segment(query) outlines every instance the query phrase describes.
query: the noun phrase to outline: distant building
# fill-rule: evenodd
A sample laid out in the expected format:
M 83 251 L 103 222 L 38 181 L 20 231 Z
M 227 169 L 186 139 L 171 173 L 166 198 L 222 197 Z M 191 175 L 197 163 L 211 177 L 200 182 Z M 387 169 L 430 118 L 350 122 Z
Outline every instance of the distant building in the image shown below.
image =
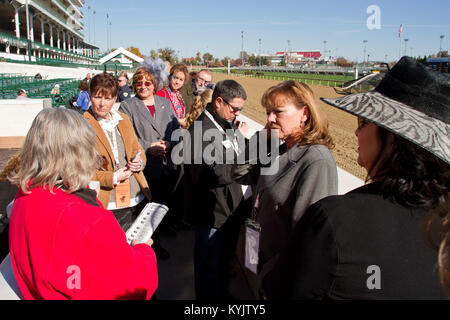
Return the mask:
M 285 60 L 286 64 L 301 64 L 309 62 L 315 62 L 320 60 L 323 58 L 321 52 L 318 50 L 311 50 L 307 51 L 289 51 L 291 52 L 280 51 L 268 57 L 270 60 L 272 65 L 280 65 L 281 61 Z
M 132 53 L 121 47 L 104 56 L 99 59 L 99 64 L 104 64 L 109 62 L 121 64 L 123 66 L 133 67 L 133 65 L 141 63 L 145 60 L 144 59 Z
M 32 61 L 57 61 L 77 63 L 98 63 L 99 48 L 84 41 L 84 26 L 81 21 L 83 17 L 81 9 L 85 5 L 85 0 L 28 0 L 29 31 L 27 28 L 27 17 L 26 6 L 27 0 L 0 0 L 0 56 L 7 59 L 28 61 L 29 55 Z

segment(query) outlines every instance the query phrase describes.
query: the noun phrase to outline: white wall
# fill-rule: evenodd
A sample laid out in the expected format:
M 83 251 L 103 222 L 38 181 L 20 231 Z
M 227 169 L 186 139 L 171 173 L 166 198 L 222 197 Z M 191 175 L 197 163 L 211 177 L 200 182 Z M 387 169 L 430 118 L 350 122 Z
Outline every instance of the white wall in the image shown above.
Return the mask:
M 2 57 L 8 59 L 23 61 L 29 61 L 29 57 L 26 55 L 22 55 L 10 53 L 0 52 L 0 57 Z M 32 56 L 31 55 L 31 60 L 34 61 L 36 61 L 36 58 Z
M 0 100 L 0 137 L 25 137 L 35 117 L 44 107 L 51 107 L 51 99 L 30 99 L 24 100 L 7 99 L 3 100 Z
M 44 79 L 67 78 L 80 79 L 78 80 L 84 79 L 87 73 L 102 73 L 104 70 L 97 70 L 85 68 L 77 68 L 59 67 L 39 65 L 18 63 L 0 62 L 0 73 L 9 73 L 25 75 L 29 76 L 33 76 L 38 73 L 42 75 Z

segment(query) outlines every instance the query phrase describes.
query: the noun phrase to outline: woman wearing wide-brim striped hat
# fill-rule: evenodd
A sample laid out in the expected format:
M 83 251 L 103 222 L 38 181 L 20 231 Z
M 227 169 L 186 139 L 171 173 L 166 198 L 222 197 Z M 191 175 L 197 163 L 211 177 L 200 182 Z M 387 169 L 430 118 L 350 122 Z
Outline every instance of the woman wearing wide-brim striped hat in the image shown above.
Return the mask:
M 446 297 L 436 269 L 438 252 L 425 243 L 423 235 L 423 225 L 429 211 L 440 206 L 448 206 L 450 177 L 450 78 L 443 74 L 436 73 L 411 58 L 403 57 L 387 74 L 374 91 L 345 96 L 335 99 L 322 99 L 326 103 L 357 116 L 358 163 L 367 170 L 367 184 L 342 196 L 333 196 L 323 199 L 312 205 L 298 223 L 288 250 L 282 253 L 273 272 L 262 280 L 266 298 L 313 299 L 437 299 Z M 449 248 L 440 251 L 448 256 Z M 442 216 L 448 220 L 448 212 Z M 442 283 L 446 282 L 444 271 Z

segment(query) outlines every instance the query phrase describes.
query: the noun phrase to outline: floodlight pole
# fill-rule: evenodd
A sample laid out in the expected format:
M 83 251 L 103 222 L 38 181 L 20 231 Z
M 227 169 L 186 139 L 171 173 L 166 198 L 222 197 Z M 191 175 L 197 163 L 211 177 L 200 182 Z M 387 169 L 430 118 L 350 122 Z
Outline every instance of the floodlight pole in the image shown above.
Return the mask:
M 241 64 L 243 68 L 245 66 L 244 61 L 244 54 L 243 50 L 244 46 L 244 31 L 241 31 L 241 58 L 242 62 Z
M 369 40 L 363 40 L 364 47 L 363 52 L 363 65 L 364 65 L 366 57 L 366 45 L 368 41 Z
M 259 43 L 259 68 L 261 68 L 261 38 L 258 39 Z

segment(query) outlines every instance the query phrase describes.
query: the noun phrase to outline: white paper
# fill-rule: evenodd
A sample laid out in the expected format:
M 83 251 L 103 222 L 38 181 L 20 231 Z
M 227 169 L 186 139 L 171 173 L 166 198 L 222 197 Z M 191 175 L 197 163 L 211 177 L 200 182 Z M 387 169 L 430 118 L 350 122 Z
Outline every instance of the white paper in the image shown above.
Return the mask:
M 168 210 L 168 207 L 164 205 L 152 202 L 147 204 L 136 219 L 131 226 L 126 232 L 127 241 L 130 245 L 133 239 L 140 243 L 146 243 L 151 237 L 153 233 L 164 217 Z
M 252 188 L 248 185 L 241 185 L 244 198 L 246 200 L 252 196 Z

